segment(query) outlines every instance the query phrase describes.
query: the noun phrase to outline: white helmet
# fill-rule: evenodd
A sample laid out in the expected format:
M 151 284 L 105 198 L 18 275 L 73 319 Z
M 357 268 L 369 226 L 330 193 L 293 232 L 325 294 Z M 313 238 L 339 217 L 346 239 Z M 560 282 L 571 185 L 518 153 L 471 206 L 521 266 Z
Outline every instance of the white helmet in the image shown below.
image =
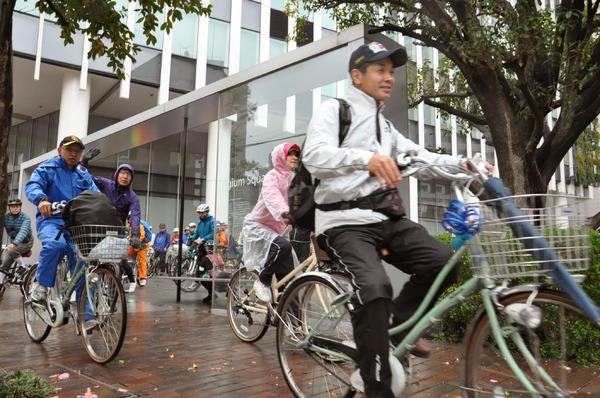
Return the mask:
M 174 228 L 173 231 L 173 233 L 178 232 L 179 232 L 179 228 Z
M 207 212 L 207 214 L 210 210 L 209 206 L 206 204 L 200 204 L 197 208 L 197 212 Z
M 194 228 L 197 226 L 196 223 L 192 222 L 191 221 L 188 225 L 188 229 L 189 228 L 195 227 Z

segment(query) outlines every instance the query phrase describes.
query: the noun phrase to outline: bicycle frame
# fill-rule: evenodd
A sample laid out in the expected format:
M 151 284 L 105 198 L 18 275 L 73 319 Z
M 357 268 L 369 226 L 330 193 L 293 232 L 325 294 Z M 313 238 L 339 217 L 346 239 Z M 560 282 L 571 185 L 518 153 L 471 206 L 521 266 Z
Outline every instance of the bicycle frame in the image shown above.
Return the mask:
M 60 289 L 56 280 L 54 285 L 50 290 L 54 290 L 56 293 L 58 301 L 50 299 L 47 302 L 48 307 L 52 307 L 56 315 L 55 320 L 51 321 L 42 318 L 49 326 L 58 327 L 65 325 L 65 309 L 69 307 L 69 301 L 72 294 L 76 289 L 82 277 L 84 277 L 85 281 L 84 288 L 90 293 L 90 288 L 87 276 L 92 272 L 88 272 L 90 267 L 82 260 L 78 260 L 74 268 L 73 275 L 64 288 Z M 88 306 L 93 306 L 91 299 L 92 295 L 88 294 Z M 32 301 L 30 305 L 37 306 L 44 306 L 43 304 L 37 303 Z
M 522 355 L 528 367 L 533 370 L 547 385 L 560 391 L 560 387 L 538 362 L 538 361 L 514 326 L 501 326 L 497 312 L 499 304 L 498 295 L 507 295 L 515 291 L 531 292 L 532 297 L 537 293 L 539 286 L 535 284 L 529 285 L 520 285 L 510 289 L 494 278 L 474 276 L 453 291 L 427 311 L 445 278 L 459 262 L 467 247 L 473 252 L 480 255 L 477 265 L 485 270 L 490 266 L 483 252 L 478 235 L 474 235 L 468 245 L 464 245 L 457 250 L 440 272 L 417 310 L 407 321 L 390 329 L 388 333 L 392 336 L 408 330 L 407 334 L 393 351 L 393 355 L 400 359 L 408 355 L 413 343 L 428 329 L 435 324 L 450 310 L 477 293 L 481 295 L 485 313 L 489 320 L 491 332 L 499 351 L 512 372 L 531 396 L 542 396 L 525 374 L 523 365 L 519 365 L 509 347 L 507 340 L 511 341 L 517 348 L 517 352 Z M 309 331 L 303 340 L 297 342 L 300 347 L 335 358 L 350 360 L 355 356 L 356 348 L 342 342 L 320 337 L 315 332 L 325 320 L 330 320 L 335 312 L 345 305 L 349 305 L 353 293 L 349 292 L 335 299 L 326 312 L 317 322 L 313 330 Z M 561 261 L 557 258 L 549 275 L 563 288 L 564 283 L 560 276 L 572 283 L 568 283 L 564 291 L 573 298 L 581 296 L 571 294 L 574 289 L 580 288 L 569 273 L 561 267 Z M 587 301 L 578 301 L 581 310 L 593 321 L 598 322 L 596 318 L 586 312 L 586 305 L 590 302 L 586 295 Z M 526 230 L 524 234 L 527 238 L 539 238 L 544 245 L 545 240 L 539 233 Z M 548 252 L 553 252 L 552 247 L 545 243 Z M 549 256 L 545 252 L 541 255 Z M 558 257 L 554 254 L 553 259 Z
M 280 288 L 295 277 L 302 271 L 309 272 L 314 271 L 318 265 L 317 259 L 314 253 L 297 266 L 288 274 L 278 282 L 274 274 L 272 280 L 273 300 L 276 300 Z M 251 305 L 245 304 L 248 300 L 249 295 L 255 290 L 253 288 L 239 301 L 245 309 L 259 313 L 268 314 L 271 310 L 273 306 Z

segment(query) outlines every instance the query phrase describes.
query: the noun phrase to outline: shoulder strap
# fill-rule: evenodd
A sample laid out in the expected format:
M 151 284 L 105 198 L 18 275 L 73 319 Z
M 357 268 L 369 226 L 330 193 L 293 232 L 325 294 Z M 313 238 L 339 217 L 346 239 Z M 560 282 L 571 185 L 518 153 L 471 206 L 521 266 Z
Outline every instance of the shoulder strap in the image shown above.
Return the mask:
M 340 104 L 339 113 L 339 122 L 340 126 L 339 135 L 339 145 L 341 146 L 349 130 L 351 122 L 351 118 L 350 105 L 345 99 L 341 98 L 336 98 Z

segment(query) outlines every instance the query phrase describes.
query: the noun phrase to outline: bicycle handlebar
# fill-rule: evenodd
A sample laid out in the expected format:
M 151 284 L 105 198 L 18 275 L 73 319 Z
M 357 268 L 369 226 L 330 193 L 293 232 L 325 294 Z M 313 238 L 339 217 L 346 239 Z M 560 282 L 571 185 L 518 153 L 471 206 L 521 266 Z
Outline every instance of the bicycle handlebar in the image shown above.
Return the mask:
M 468 181 L 479 177 L 484 181 L 490 178 L 490 174 L 485 167 L 486 163 L 482 161 L 479 153 L 475 155 L 473 159 L 466 159 L 464 166 L 451 165 L 447 164 L 436 164 L 412 151 L 397 156 L 396 161 L 401 171 L 403 177 L 408 177 L 418 173 L 426 169 L 433 178 L 441 178 L 453 181 Z
M 52 202 L 51 205 L 51 213 L 52 215 L 56 215 L 62 213 L 67 204 L 67 201 L 65 200 L 58 202 Z

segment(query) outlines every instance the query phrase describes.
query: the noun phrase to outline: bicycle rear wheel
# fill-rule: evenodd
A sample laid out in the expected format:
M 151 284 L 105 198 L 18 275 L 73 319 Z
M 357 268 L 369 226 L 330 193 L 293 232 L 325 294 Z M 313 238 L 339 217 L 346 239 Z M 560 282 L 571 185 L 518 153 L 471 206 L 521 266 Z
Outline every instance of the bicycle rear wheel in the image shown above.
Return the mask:
M 339 356 L 318 351 L 317 337 L 334 342 L 339 346 L 354 347 L 353 331 L 348 304 L 344 304 L 331 312 L 333 300 L 345 291 L 331 278 L 316 274 L 306 274 L 287 287 L 278 308 L 280 318 L 277 327 L 277 346 L 279 362 L 289 388 L 296 397 L 346 397 L 355 394 L 349 379 L 356 368 L 355 362 Z M 308 332 L 313 332 L 313 338 L 307 340 Z M 330 350 L 335 351 L 334 344 L 328 344 Z
M 195 259 L 187 259 L 182 262 L 181 275 L 183 277 L 193 278 L 196 277 L 196 272 L 198 265 Z M 189 279 L 181 279 L 181 290 L 184 292 L 191 293 L 197 291 L 201 284 L 197 281 Z
M 226 304 L 228 320 L 233 333 L 241 340 L 245 342 L 252 343 L 261 339 L 267 331 L 269 324 L 269 314 L 266 305 L 258 300 L 254 293 L 248 294 L 253 288 L 254 283 L 258 278 L 258 273 L 254 271 L 249 271 L 245 268 L 241 268 L 232 275 L 228 286 Z M 261 312 L 255 311 L 250 308 L 260 308 Z
M 479 313 L 471 324 L 465 338 L 466 349 L 463 362 L 464 397 L 472 398 L 496 396 L 524 397 L 539 396 L 565 397 L 592 396 L 600 396 L 600 390 L 592 390 L 586 385 L 589 379 L 581 375 L 591 372 L 589 368 L 571 362 L 572 357 L 584 358 L 584 352 L 591 350 L 589 360 L 598 360 L 596 348 L 600 345 L 600 328 L 591 328 L 591 322 L 582 314 L 573 301 L 561 292 L 549 290 L 540 290 L 531 304 L 540 308 L 543 314 L 540 326 L 534 329 L 509 322 L 508 317 L 498 310 L 499 323 L 505 332 L 515 328 L 544 371 L 550 375 L 559 388 L 553 387 L 527 365 L 520 350 L 507 338 L 510 350 L 521 369 L 535 388 L 539 391 L 538 395 L 530 394 L 509 368 L 498 348 L 492 335 L 488 315 L 484 310 Z M 504 306 L 517 303 L 526 303 L 532 292 L 518 292 L 502 298 L 499 303 Z
M 79 304 L 78 323 L 85 349 L 92 360 L 100 364 L 108 363 L 117 356 L 122 346 L 126 332 L 127 320 L 127 313 L 125 295 L 121 284 L 112 269 L 108 267 L 100 266 L 88 275 L 88 288 L 83 289 Z
M 44 317 L 49 317 L 45 304 L 32 302 L 30 297 L 30 293 L 35 279 L 38 265 L 34 264 L 29 270 L 25 278 L 23 285 L 23 291 L 24 295 L 23 300 L 23 316 L 26 330 L 31 340 L 37 343 L 43 342 L 48 336 L 52 328 L 44 321 Z

